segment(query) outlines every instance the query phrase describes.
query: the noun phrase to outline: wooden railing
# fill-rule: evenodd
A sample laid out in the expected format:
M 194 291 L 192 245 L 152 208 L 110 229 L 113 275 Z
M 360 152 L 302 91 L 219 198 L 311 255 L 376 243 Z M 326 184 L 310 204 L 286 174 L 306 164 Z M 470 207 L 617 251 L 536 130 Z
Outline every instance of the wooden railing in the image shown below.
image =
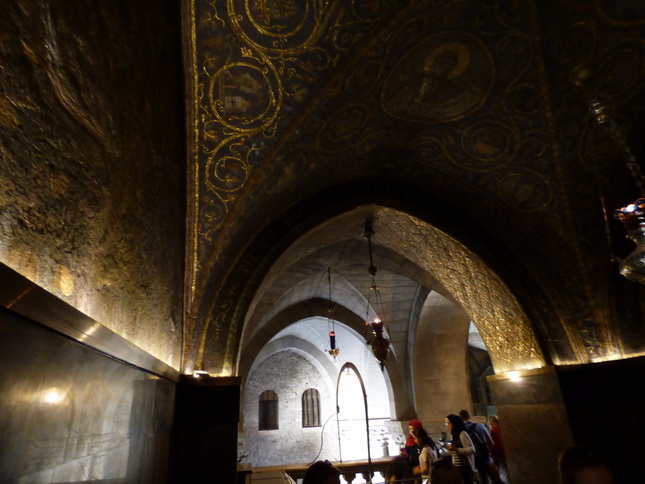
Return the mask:
M 392 461 L 392 457 L 372 458 L 371 464 L 366 460 L 357 460 L 338 462 L 331 462 L 341 473 L 344 479 L 348 484 L 352 483 L 356 476 L 361 475 L 364 480 L 368 481 L 368 475 L 371 468 L 372 474 L 380 472 L 383 477 L 388 466 Z M 303 478 L 307 469 L 310 464 L 296 464 L 288 465 L 259 467 L 253 468 L 247 464 L 242 464 L 238 466 L 238 475 L 243 478 L 237 482 L 244 482 L 244 476 L 254 473 L 278 472 L 283 471 L 296 481 Z M 374 482 L 383 482 L 383 478 L 374 480 Z

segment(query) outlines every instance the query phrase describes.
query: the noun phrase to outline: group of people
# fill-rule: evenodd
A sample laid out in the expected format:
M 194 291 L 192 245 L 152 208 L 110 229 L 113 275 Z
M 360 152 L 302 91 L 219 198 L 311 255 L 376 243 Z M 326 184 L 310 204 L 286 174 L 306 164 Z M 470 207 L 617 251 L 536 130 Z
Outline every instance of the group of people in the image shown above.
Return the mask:
M 416 419 L 409 421 L 409 432 L 404 450 L 392 462 L 386 472 L 386 482 L 391 482 L 418 477 L 419 482 L 439 484 L 509 484 L 500 478 L 499 469 L 505 469 L 505 460 L 498 419 L 494 416 L 490 416 L 491 432 L 482 424 L 472 422 L 469 412 L 463 409 L 459 415 L 450 414 L 446 418 L 445 423 L 451 435 L 451 440 L 436 444 L 424 428 L 421 421 Z M 319 461 L 309 467 L 302 484 L 340 484 L 340 473 L 329 461 Z
M 436 444 L 424 428 L 420 420 L 414 419 L 409 422 L 409 434 L 400 456 L 395 457 L 386 472 L 385 481 L 391 483 L 401 480 L 407 482 L 429 484 L 509 484 L 499 420 L 496 416 L 489 416 L 490 431 L 482 424 L 473 422 L 468 411 L 462 410 L 459 415 L 451 414 L 446 417 L 445 423 L 451 439 L 441 440 Z M 616 484 L 607 458 L 595 449 L 584 446 L 573 446 L 564 450 L 560 455 L 558 462 L 558 470 L 561 484 Z M 319 461 L 309 467 L 302 484 L 340 484 L 340 472 L 328 461 Z
M 470 413 L 466 410 L 462 410 L 459 415 L 451 414 L 446 417 L 445 424 L 451 438 L 437 445 L 428 434 L 420 421 L 416 419 L 409 422 L 409 434 L 402 456 L 395 458 L 386 475 L 386 480 L 390 482 L 417 476 L 425 482 L 436 484 L 508 484 L 503 445 L 498 417 L 490 416 L 491 433 L 483 424 L 473 422 Z

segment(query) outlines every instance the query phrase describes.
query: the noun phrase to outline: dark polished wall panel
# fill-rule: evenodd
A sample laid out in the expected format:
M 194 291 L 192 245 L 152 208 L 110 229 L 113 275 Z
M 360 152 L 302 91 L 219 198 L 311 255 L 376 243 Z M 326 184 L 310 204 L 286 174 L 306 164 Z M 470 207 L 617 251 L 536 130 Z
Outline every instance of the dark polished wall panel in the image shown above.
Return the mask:
M 0 482 L 68 482 L 110 480 L 114 482 L 165 482 L 175 393 L 174 383 L 108 357 L 44 327 L 1 309 L 0 318 Z

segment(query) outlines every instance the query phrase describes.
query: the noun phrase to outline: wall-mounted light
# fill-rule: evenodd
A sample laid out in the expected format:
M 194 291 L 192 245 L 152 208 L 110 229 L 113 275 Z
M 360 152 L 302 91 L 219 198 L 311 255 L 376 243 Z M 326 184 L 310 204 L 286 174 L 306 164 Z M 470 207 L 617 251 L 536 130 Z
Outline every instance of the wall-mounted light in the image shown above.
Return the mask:
M 53 404 L 57 404 L 61 402 L 64 398 L 65 394 L 56 389 L 51 389 L 44 392 L 42 399 L 43 403 Z
M 506 373 L 506 375 L 510 381 L 519 382 L 522 378 L 522 377 L 519 371 L 510 371 Z

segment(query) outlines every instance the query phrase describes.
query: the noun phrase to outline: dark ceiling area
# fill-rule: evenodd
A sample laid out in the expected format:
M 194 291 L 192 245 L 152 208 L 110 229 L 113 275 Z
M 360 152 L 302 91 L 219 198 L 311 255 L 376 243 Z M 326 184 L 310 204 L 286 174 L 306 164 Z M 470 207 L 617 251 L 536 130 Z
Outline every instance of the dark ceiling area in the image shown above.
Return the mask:
M 427 264 L 428 277 L 451 279 L 441 261 L 472 250 L 507 286 L 529 320 L 549 361 L 583 362 L 640 354 L 645 346 L 645 333 L 641 328 L 643 301 L 642 287 L 621 277 L 611 256 L 624 257 L 634 246 L 610 213 L 641 196 L 627 167 L 620 140 L 627 140 L 631 153 L 640 154 L 645 77 L 645 6 L 639 2 L 578 1 L 566 2 L 467 2 L 461 1 L 284 3 L 276 9 L 257 2 L 195 2 L 190 35 L 194 125 L 193 156 L 195 163 L 192 218 L 195 251 L 191 264 L 191 312 L 200 320 L 187 330 L 188 340 L 205 342 L 201 350 L 196 342 L 186 353 L 187 360 L 201 360 L 216 373 L 232 365 L 230 356 L 238 352 L 243 324 L 255 294 L 279 257 L 310 230 L 358 207 L 373 204 L 376 212 L 374 243 L 410 260 L 410 233 L 393 243 L 380 237 L 395 220 L 388 218 L 393 208 L 443 232 L 460 243 Z M 593 99 L 600 102 L 617 127 L 595 123 L 589 109 Z M 361 239 L 363 222 L 344 227 L 346 239 Z M 213 330 L 225 321 L 231 326 L 226 334 Z M 505 305 L 504 298 L 488 302 L 492 307 Z

